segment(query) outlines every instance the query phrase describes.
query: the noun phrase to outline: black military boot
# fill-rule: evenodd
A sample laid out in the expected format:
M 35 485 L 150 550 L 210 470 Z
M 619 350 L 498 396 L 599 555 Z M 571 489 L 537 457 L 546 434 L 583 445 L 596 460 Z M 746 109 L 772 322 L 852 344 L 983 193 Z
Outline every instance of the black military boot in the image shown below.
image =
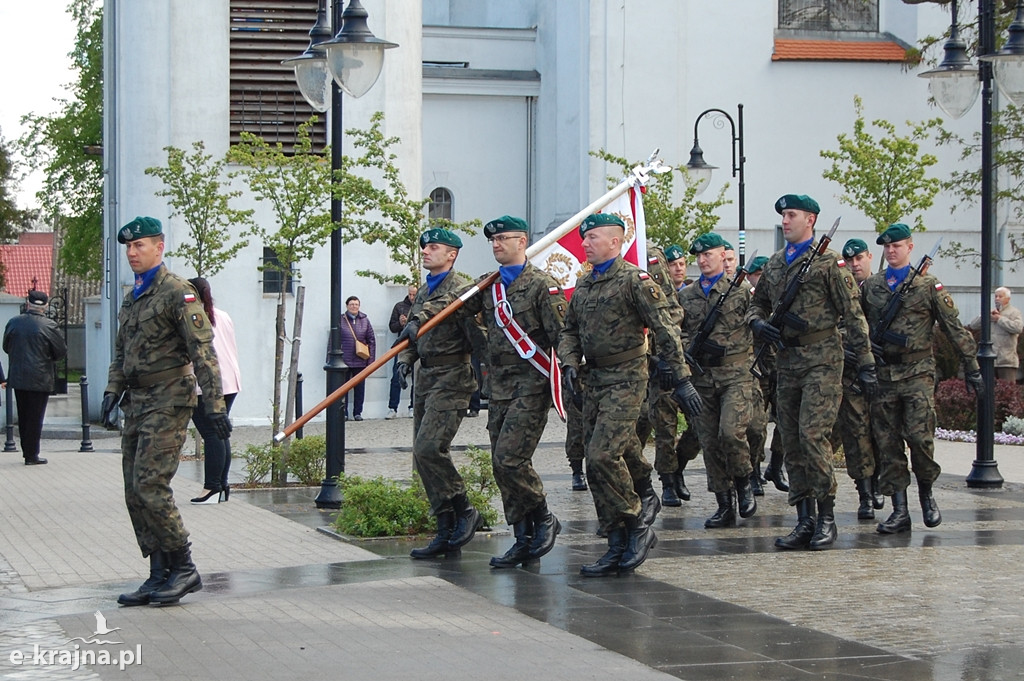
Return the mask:
M 818 515 L 814 534 L 811 538 L 808 545 L 811 550 L 818 550 L 830 548 L 834 543 L 837 537 L 837 530 L 834 517 L 834 497 L 830 496 L 817 501 Z
M 754 515 L 757 509 L 757 504 L 751 486 L 750 478 L 747 476 L 734 477 L 734 484 L 736 492 L 739 514 L 741 518 L 748 518 Z
M 625 527 L 628 533 L 627 545 L 618 566 L 620 571 L 631 571 L 643 563 L 646 559 L 649 552 L 657 543 L 657 538 L 655 532 L 650 526 L 645 524 L 638 518 L 628 518 L 625 523 Z
M 780 537 L 775 540 L 775 547 L 783 549 L 801 549 L 807 547 L 815 533 L 816 527 L 816 519 L 814 513 L 815 499 L 804 499 L 796 504 L 798 523 L 791 533 L 785 537 Z
M 594 563 L 583 565 L 580 570 L 580 574 L 585 577 L 599 577 L 618 573 L 619 566 L 628 541 L 628 532 L 622 524 L 608 532 L 608 551 Z
M 450 550 L 449 545 L 449 541 L 456 523 L 455 514 L 453 510 L 443 510 L 437 516 L 437 531 L 434 537 L 426 547 L 416 548 L 410 552 L 410 556 L 415 559 L 420 559 L 429 558 L 444 554 Z
M 654 490 L 650 476 L 634 483 L 634 490 L 641 500 L 641 510 L 639 518 L 642 523 L 648 526 L 652 525 L 656 518 L 662 507 L 661 501 L 658 494 Z
M 855 485 L 858 492 L 859 504 L 857 515 L 858 519 L 865 520 L 875 518 L 873 497 L 871 487 L 871 478 L 855 479 Z
M 763 473 L 766 480 L 772 482 L 778 491 L 789 492 L 789 487 L 785 471 L 782 452 L 773 450 L 771 453 L 769 464 Z
M 689 501 L 691 498 L 691 494 L 685 483 L 683 471 L 685 465 L 681 465 L 679 469 L 675 474 L 676 495 L 683 501 Z
M 879 473 L 877 472 L 871 476 L 872 499 L 873 507 L 877 510 L 884 508 L 885 497 L 880 490 Z
M 941 524 L 942 519 L 941 514 L 932 493 L 932 485 L 924 483 L 918 482 L 919 497 L 926 527 L 932 528 Z
M 533 529 L 533 522 L 529 515 L 513 524 L 513 532 L 516 540 L 512 547 L 501 556 L 493 556 L 489 562 L 490 566 L 497 568 L 513 568 L 529 559 L 530 545 Z
M 583 471 L 583 460 L 575 460 L 570 462 L 572 473 L 572 491 L 587 491 L 588 487 L 585 475 Z
M 150 576 L 135 592 L 120 594 L 117 601 L 122 606 L 139 606 L 148 604 L 150 600 L 150 594 L 161 587 L 166 582 L 169 572 L 169 558 L 165 552 L 157 550 L 150 553 Z
M 893 534 L 911 531 L 911 520 L 908 511 L 906 489 L 896 493 L 891 497 L 893 510 L 890 516 L 884 521 L 877 526 L 877 532 L 885 534 Z
M 557 536 L 561 529 L 560 521 L 550 512 L 545 502 L 541 502 L 541 504 L 531 511 L 529 515 L 533 526 L 533 536 L 529 548 L 529 559 L 537 559 L 548 553 L 553 548 Z
M 660 476 L 663 488 L 661 499 L 663 506 L 674 507 L 678 507 L 682 505 L 682 500 L 677 496 L 676 486 L 675 473 L 669 473 Z
M 764 496 L 763 481 L 759 463 L 753 469 L 749 477 L 749 481 L 753 496 Z
M 716 513 L 705 520 L 704 527 L 708 529 L 727 527 L 732 527 L 736 525 L 736 499 L 734 490 L 731 489 L 724 492 L 716 492 L 715 496 L 718 503 L 718 507 Z
M 477 509 L 471 505 L 465 493 L 461 493 L 452 498 L 451 502 L 456 516 L 456 523 L 448 542 L 449 550 L 459 549 L 472 539 L 476 531 L 483 527 L 483 519 Z
M 190 552 L 190 543 L 186 543 L 183 547 L 167 552 L 169 567 L 169 573 L 165 582 L 157 589 L 150 593 L 149 600 L 151 604 L 161 605 L 178 603 L 184 595 L 202 590 L 203 586 L 198 570 L 192 560 Z

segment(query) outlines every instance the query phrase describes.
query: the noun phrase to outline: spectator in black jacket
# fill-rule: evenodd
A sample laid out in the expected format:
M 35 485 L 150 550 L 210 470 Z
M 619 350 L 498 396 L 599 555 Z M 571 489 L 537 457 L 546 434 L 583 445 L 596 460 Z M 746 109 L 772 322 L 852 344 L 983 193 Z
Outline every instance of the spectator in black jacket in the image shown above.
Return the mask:
M 389 322 L 389 328 L 392 333 L 399 334 L 407 322 L 407 316 L 418 290 L 417 284 L 408 285 L 408 296 L 395 304 Z M 398 416 L 398 409 L 401 398 L 401 389 L 400 377 L 397 370 L 397 355 L 392 366 L 392 374 L 388 407 L 389 411 L 385 418 L 392 419 Z M 412 390 L 410 390 L 409 416 L 412 416 Z
M 66 356 L 66 344 L 55 321 L 47 317 L 48 296 L 40 291 L 33 290 L 28 293 L 25 311 L 8 322 L 3 337 L 3 349 L 9 356 L 9 376 L 7 381 L 14 391 L 17 405 L 19 433 L 25 465 L 47 464 L 47 459 L 39 457 L 42 426 L 49 396 L 55 389 L 55 363 Z

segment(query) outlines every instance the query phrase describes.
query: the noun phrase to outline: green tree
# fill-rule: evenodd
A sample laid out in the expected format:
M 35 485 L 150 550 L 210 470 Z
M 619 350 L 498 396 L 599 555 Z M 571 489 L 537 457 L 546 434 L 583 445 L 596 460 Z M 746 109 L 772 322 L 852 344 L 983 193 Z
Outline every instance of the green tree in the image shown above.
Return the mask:
M 431 200 L 412 198 L 401 178 L 399 168 L 394 164 L 397 156 L 391 149 L 401 141 L 396 137 L 385 137 L 381 129 L 384 119 L 382 111 L 373 115 L 370 128 L 366 130 L 354 129 L 346 131 L 353 138 L 353 147 L 361 153 L 356 159 L 345 157 L 342 185 L 346 218 L 344 237 L 345 243 L 358 240 L 368 244 L 380 243 L 387 249 L 388 257 L 403 267 L 403 271 L 397 274 L 390 274 L 368 269 L 356 270 L 358 275 L 374 279 L 383 284 L 420 285 L 422 275 L 421 252 L 419 238 L 425 228 L 424 208 Z M 472 235 L 480 224 L 479 219 L 456 224 L 448 219 L 430 219 L 430 226 L 457 230 Z M 363 171 L 382 180 L 381 187 L 365 176 L 356 175 L 354 171 Z
M 52 116 L 26 115 L 22 121 L 29 128 L 17 144 L 30 169 L 44 171 L 43 189 L 37 194 L 43 213 L 61 233 L 59 260 L 64 271 L 95 281 L 102 278 L 102 245 L 103 171 L 102 156 L 85 150 L 101 148 L 103 109 L 102 58 L 103 35 L 101 5 L 95 0 L 71 0 L 68 10 L 78 25 L 78 34 L 71 55 L 73 69 L 78 73 L 77 80 L 69 86 L 72 98 L 59 100 L 60 111 Z
M 732 202 L 723 197 L 729 184 L 723 185 L 716 198 L 709 201 L 696 200 L 698 185 L 689 181 L 685 170 L 676 166 L 671 173 L 652 175 L 643 199 L 648 239 L 663 247 L 676 243 L 687 249 L 694 238 L 715 229 L 720 219 L 715 212 L 718 208 Z M 591 151 L 590 155 L 619 167 L 622 173 L 618 176 L 608 176 L 609 187 L 615 186 L 641 162 L 632 162 L 601 149 L 597 151 Z M 683 181 L 682 196 L 677 204 L 675 200 L 675 177 L 678 172 Z
M 206 153 L 203 141 L 193 142 L 191 154 L 172 146 L 164 147 L 167 154 L 167 166 L 147 168 L 145 173 L 162 179 L 165 188 L 155 194 L 167 198 L 171 217 L 181 216 L 188 228 L 189 240 L 167 255 L 182 258 L 195 270 L 197 276 L 206 277 L 217 273 L 249 242 L 243 237 L 253 225 L 253 209 L 242 210 L 230 208 L 230 200 L 243 194 L 240 190 L 228 191 L 223 181 L 226 159 L 214 160 L 212 155 Z M 237 235 L 238 241 L 231 242 Z
M 10 243 L 17 239 L 18 234 L 28 228 L 33 216 L 31 211 L 18 208 L 14 193 L 17 187 L 16 168 L 7 143 L 0 134 L 0 243 Z
M 870 124 L 880 132 L 877 138 L 867 130 L 861 97 L 854 96 L 856 116 L 852 136 L 842 133 L 837 136 L 839 150 L 821 150 L 820 156 L 833 162 L 822 176 L 839 184 L 844 189 L 839 201 L 859 209 L 868 218 L 879 233 L 894 222 L 904 222 L 920 232 L 925 229 L 921 212 L 932 206 L 935 197 L 941 188 L 941 180 L 928 176 L 928 168 L 939 162 L 935 155 L 920 152 L 921 143 L 929 139 L 933 131 L 941 126 L 942 120 L 937 118 L 915 123 L 908 121 L 909 135 L 900 136 L 891 122 L 879 118 Z

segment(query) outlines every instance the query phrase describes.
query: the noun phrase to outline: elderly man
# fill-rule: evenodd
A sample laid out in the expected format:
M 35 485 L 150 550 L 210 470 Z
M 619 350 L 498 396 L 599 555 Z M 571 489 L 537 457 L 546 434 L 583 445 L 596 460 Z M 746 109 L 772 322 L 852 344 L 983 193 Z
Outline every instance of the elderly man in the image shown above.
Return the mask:
M 991 338 L 996 355 L 995 364 L 995 378 L 1012 382 L 1016 380 L 1019 361 L 1017 351 L 1018 339 L 1024 327 L 1024 319 L 1019 309 L 1011 304 L 1011 290 L 1006 287 L 998 287 L 995 292 L 995 307 L 990 311 Z M 967 328 L 977 331 L 981 329 L 981 317 L 978 316 L 968 324 Z

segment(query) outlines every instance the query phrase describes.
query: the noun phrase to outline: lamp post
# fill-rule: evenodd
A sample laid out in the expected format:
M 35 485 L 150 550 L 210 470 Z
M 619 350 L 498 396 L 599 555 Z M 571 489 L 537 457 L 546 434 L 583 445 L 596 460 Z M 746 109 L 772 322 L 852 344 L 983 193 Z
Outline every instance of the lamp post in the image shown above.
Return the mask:
M 1024 105 L 1024 0 L 1018 0 L 1016 18 L 1010 28 L 1010 38 L 1002 50 L 995 52 L 995 0 L 979 0 L 979 68 L 972 67 L 967 56 L 965 44 L 960 39 L 957 18 L 957 4 L 955 0 L 951 4 L 952 23 L 949 40 L 945 44 L 943 61 L 936 68 L 918 75 L 929 80 L 929 89 L 937 104 L 950 116 L 958 119 L 972 106 L 980 87 L 982 105 L 981 158 L 981 330 L 977 356 L 985 387 L 984 394 L 978 400 L 976 459 L 966 480 L 968 487 L 983 488 L 1001 487 L 1003 480 L 994 457 L 994 352 L 991 340 L 990 311 L 995 221 L 993 142 L 992 127 L 993 74 L 1004 95 L 1019 106 Z
M 737 104 L 738 115 L 735 121 L 725 110 L 714 108 L 705 110 L 696 119 L 694 125 L 694 142 L 690 154 L 690 159 L 686 167 L 688 171 L 697 181 L 697 194 L 703 193 L 710 181 L 712 173 L 718 167 L 707 164 L 704 160 L 703 151 L 699 145 L 698 128 L 701 120 L 706 116 L 713 114 L 712 125 L 719 128 L 724 127 L 723 119 L 728 121 L 731 129 L 732 151 L 732 177 L 738 177 L 739 188 L 738 203 L 739 214 L 738 261 L 739 266 L 745 265 L 745 190 L 744 169 L 745 159 L 743 143 L 743 104 Z
M 342 91 L 357 98 L 368 92 L 378 79 L 383 65 L 384 51 L 398 45 L 374 37 L 367 24 L 368 14 L 358 0 L 352 0 L 342 12 L 343 0 L 332 0 L 332 19 L 329 25 L 326 18 L 326 0 L 319 0 L 316 21 L 310 32 L 310 45 L 303 54 L 281 62 L 293 66 L 300 90 L 311 107 L 320 112 L 330 111 L 330 132 L 332 185 L 342 168 Z M 339 326 L 342 309 L 342 235 L 339 227 L 342 217 L 342 199 L 332 191 L 331 220 L 336 226 L 330 236 L 330 308 L 331 326 L 326 365 L 326 394 L 330 395 L 344 383 L 345 366 L 342 357 Z M 345 467 L 345 445 L 344 402 L 338 399 L 327 408 L 326 449 L 326 474 L 315 502 L 318 508 L 340 508 L 341 494 L 337 482 Z M 332 39 L 331 25 L 338 30 Z

